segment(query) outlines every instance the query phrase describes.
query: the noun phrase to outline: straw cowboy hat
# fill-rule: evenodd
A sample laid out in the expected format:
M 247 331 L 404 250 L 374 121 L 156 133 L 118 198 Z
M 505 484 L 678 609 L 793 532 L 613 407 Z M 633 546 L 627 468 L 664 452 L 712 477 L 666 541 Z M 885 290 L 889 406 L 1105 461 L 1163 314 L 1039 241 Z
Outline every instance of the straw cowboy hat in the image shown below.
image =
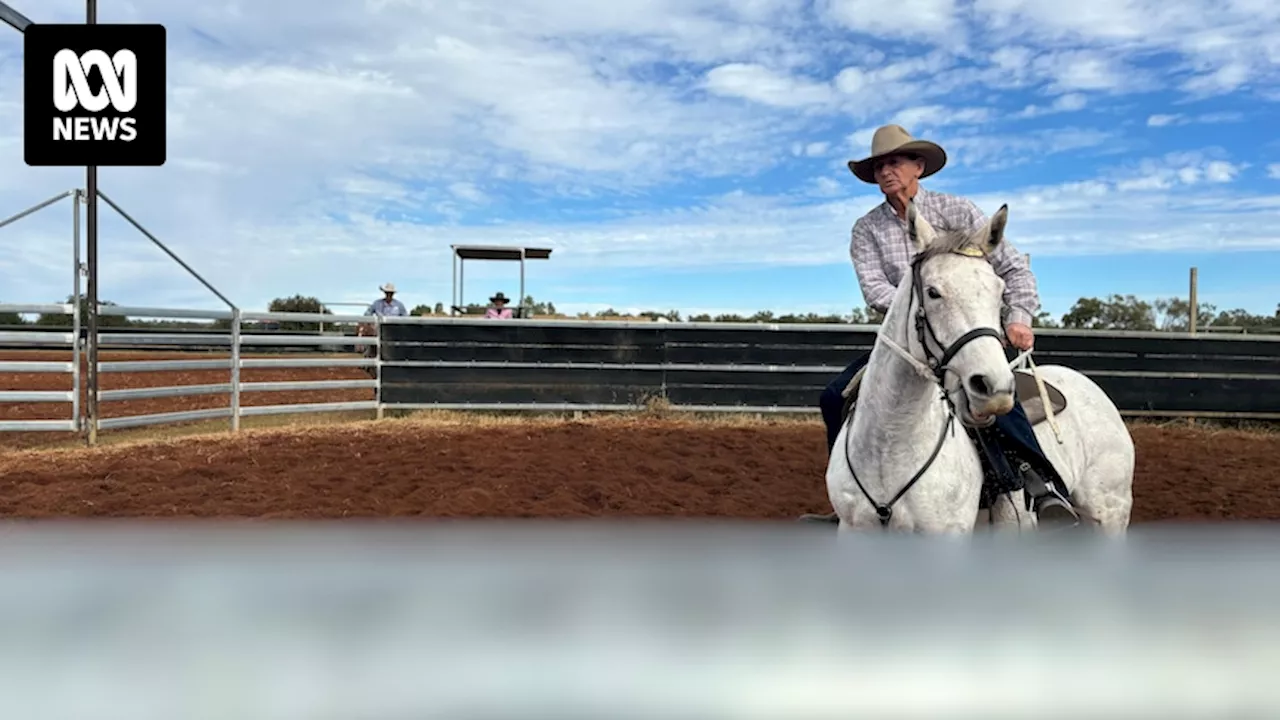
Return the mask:
M 395 293 L 396 289 L 395 285 L 389 282 L 380 286 L 379 289 L 385 293 Z
M 876 160 L 892 154 L 907 153 L 921 157 L 925 166 L 921 178 L 929 177 L 943 168 L 947 160 L 946 152 L 938 144 L 928 141 L 915 139 L 902 126 L 890 124 L 877 128 L 872 140 L 871 154 L 862 160 L 848 161 L 848 167 L 857 178 L 869 184 L 877 184 L 874 175 L 874 164 Z

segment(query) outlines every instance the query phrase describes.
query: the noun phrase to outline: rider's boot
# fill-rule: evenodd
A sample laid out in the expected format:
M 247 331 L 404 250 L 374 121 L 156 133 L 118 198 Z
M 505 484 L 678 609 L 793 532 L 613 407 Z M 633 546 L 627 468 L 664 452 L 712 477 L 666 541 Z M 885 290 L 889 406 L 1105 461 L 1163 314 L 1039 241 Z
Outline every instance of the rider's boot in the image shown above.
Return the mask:
M 1036 513 L 1039 526 L 1049 529 L 1063 529 L 1079 525 L 1080 519 L 1068 495 L 1064 495 L 1056 488 L 1054 483 L 1048 482 L 1028 463 L 1023 461 L 1018 468 L 1024 480 L 1024 490 L 1031 499 L 1033 511 Z

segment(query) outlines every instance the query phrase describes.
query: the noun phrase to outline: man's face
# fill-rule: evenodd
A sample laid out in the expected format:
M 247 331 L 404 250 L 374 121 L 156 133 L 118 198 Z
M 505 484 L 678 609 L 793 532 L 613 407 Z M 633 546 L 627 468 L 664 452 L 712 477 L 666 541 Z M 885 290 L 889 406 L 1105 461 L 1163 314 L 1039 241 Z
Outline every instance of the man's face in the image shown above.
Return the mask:
M 384 292 L 384 299 L 389 302 L 394 298 L 395 292 Z
M 923 161 L 903 155 L 892 155 L 878 160 L 874 167 L 875 178 L 880 188 L 885 195 L 890 195 L 909 190 L 920 177 L 923 172 L 924 166 Z

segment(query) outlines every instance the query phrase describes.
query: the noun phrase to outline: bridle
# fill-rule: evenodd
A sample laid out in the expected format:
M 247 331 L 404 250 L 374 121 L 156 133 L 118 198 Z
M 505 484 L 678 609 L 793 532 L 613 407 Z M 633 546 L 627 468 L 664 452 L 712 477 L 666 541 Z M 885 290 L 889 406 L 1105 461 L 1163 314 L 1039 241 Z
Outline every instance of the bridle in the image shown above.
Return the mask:
M 887 526 L 892 519 L 893 505 L 901 499 L 927 471 L 939 454 L 949 431 L 954 435 L 957 408 L 945 387 L 945 375 L 953 370 L 948 366 L 959 351 L 970 342 L 983 337 L 992 337 L 1003 342 L 1004 335 L 997 329 L 984 326 L 973 328 L 948 344 L 944 344 L 939 338 L 926 312 L 924 300 L 924 286 L 921 276 L 921 267 L 928 254 L 920 252 L 911 259 L 912 305 L 908 311 L 914 310 L 914 330 L 926 357 L 923 363 L 906 349 L 884 335 L 883 331 L 878 332 L 876 342 L 883 343 L 910 363 L 916 370 L 939 386 L 942 398 L 947 407 L 947 417 L 941 429 L 935 447 L 923 466 L 911 477 L 887 503 L 878 503 L 868 492 L 854 470 L 849 445 L 852 434 L 852 421 L 854 413 L 850 412 L 846 420 L 845 455 L 848 468 L 856 484 L 869 503 L 874 507 L 882 527 Z M 907 224 L 912 247 L 917 246 L 917 230 L 909 212 Z M 963 248 L 952 253 L 972 257 L 982 257 L 981 250 Z M 930 340 L 934 346 L 942 349 L 941 355 L 936 355 L 930 345 Z

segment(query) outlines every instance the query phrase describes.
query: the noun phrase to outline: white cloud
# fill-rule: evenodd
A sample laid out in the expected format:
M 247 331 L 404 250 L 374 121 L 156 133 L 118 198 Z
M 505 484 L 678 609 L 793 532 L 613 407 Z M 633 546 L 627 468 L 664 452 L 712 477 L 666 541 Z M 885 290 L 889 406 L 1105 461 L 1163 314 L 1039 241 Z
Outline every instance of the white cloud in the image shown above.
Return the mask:
M 1135 79 L 1134 71 L 1118 66 L 1116 58 L 1089 51 L 1071 51 L 1073 52 L 1054 53 L 1038 56 L 1034 62 L 1034 69 L 1042 75 L 1051 79 L 1051 88 L 1066 92 L 1082 90 L 1113 90 L 1122 88 Z
M 1267 169 L 1268 177 L 1275 179 L 1280 179 L 1280 163 L 1276 163 L 1272 164 L 1269 164 L 1266 169 Z
M 1216 152 L 1190 152 L 1170 153 L 1160 158 L 1143 160 L 1135 165 L 1112 173 L 1117 189 L 1131 191 L 1165 190 L 1180 186 L 1192 186 L 1204 183 L 1215 184 L 1229 183 L 1236 179 L 1242 170 L 1248 167 L 1248 163 L 1234 163 L 1219 157 L 1222 153 Z
M 1035 131 L 1018 135 L 992 135 L 972 133 L 959 133 L 940 136 L 936 140 L 946 148 L 953 162 L 958 165 L 984 169 L 1009 168 L 1026 163 L 1042 161 L 1052 156 L 1070 152 L 1101 149 L 1116 136 L 1110 132 L 1078 128 L 1066 127 Z
M 884 38 L 925 38 L 936 41 L 953 41 L 963 29 L 957 6 L 952 0 L 899 0 L 892 7 L 892 12 L 886 12 L 886 6 L 877 0 L 820 0 L 817 4 L 821 12 L 842 26 L 851 30 Z
M 1199 95 L 1236 90 L 1248 80 L 1264 78 L 1274 85 L 1277 79 L 1276 47 L 1280 6 L 1267 0 L 1190 0 L 1168 4 L 1153 0 L 1079 0 L 1060 4 L 1029 0 L 975 0 L 976 21 L 985 24 L 991 33 L 1016 32 L 1022 42 L 1032 41 L 1053 46 L 1081 48 L 1106 48 L 1109 55 L 1125 54 L 1136 59 L 1161 51 L 1177 53 L 1183 57 L 1184 89 Z M 1079 66 L 1068 75 L 1099 85 L 1116 77 L 1095 66 Z
M 706 74 L 705 86 L 709 91 L 718 95 L 744 98 L 768 105 L 787 108 L 826 103 L 832 99 L 832 89 L 825 83 L 810 81 L 776 72 L 757 64 L 731 63 L 714 68 Z
M 1047 106 L 1035 105 L 1028 105 L 1022 110 L 1014 114 L 1014 117 L 1025 118 L 1030 118 L 1061 113 L 1076 112 L 1084 109 L 1089 104 L 1086 94 L 1076 92 L 1061 95 Z
M 806 187 L 805 194 L 811 197 L 826 198 L 847 194 L 848 190 L 848 185 L 828 176 L 822 176 L 811 179 Z
M 1160 127 L 1193 124 L 1213 124 L 1239 122 L 1245 118 L 1240 112 L 1213 112 L 1196 115 L 1176 114 L 1154 114 L 1149 116 L 1146 123 L 1149 127 Z

